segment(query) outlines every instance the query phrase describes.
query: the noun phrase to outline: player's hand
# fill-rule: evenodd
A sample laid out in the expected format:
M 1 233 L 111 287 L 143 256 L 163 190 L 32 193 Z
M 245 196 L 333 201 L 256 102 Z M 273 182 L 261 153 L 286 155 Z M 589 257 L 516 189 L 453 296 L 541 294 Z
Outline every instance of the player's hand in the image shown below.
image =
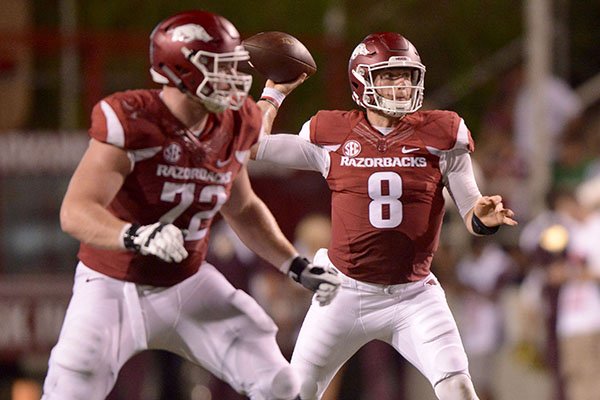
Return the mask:
M 306 80 L 308 76 L 306 73 L 302 73 L 296 80 L 288 82 L 280 83 L 276 83 L 269 79 L 265 82 L 265 87 L 272 88 L 276 89 L 286 96 L 288 95 L 295 89 L 299 86 Z
M 179 263 L 189 255 L 184 246 L 184 240 L 182 231 L 174 225 L 158 222 L 153 224 L 140 226 L 133 224 L 126 232 L 123 239 L 124 247 L 144 255 L 153 255 L 167 262 L 174 262 Z
M 498 195 L 492 196 L 484 196 L 478 199 L 474 207 L 473 212 L 481 221 L 486 227 L 493 227 L 503 225 L 515 226 L 519 223 L 514 218 L 514 213 L 511 209 L 504 208 L 502 201 L 502 197 Z
M 301 284 L 306 288 L 314 292 L 317 300 L 320 306 L 328 305 L 335 297 L 340 288 L 341 280 L 336 271 L 326 266 L 316 266 L 310 263 L 306 258 L 300 257 L 296 257 L 292 262 L 288 275 L 293 279 Z

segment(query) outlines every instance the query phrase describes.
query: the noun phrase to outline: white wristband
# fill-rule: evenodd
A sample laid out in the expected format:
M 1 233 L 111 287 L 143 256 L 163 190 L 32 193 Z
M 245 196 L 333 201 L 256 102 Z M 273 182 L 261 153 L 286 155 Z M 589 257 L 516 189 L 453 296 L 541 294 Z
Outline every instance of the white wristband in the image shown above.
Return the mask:
M 285 94 L 278 90 L 274 88 L 269 87 L 265 87 L 262 93 L 260 98 L 263 99 L 269 100 L 275 103 L 276 107 L 279 108 L 283 102 L 286 96 Z

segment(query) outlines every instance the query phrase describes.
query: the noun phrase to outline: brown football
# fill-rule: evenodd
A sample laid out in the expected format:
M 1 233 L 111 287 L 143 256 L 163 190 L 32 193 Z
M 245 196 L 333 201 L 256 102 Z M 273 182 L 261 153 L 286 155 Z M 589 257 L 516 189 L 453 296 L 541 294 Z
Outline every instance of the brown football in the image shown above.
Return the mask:
M 272 80 L 277 83 L 292 81 L 305 72 L 309 76 L 315 73 L 317 69 L 316 64 L 311 54 L 304 44 L 292 35 L 283 32 L 273 31 L 259 33 L 243 41 L 243 45 L 250 55 L 250 63 L 255 70 L 265 77 Z

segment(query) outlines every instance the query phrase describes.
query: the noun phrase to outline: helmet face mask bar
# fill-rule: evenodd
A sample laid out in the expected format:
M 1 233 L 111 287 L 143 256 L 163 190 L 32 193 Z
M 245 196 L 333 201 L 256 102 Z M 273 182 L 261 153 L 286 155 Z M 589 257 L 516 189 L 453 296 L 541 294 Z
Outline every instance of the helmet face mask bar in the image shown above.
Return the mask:
M 415 112 L 421 107 L 423 102 L 425 67 L 421 62 L 420 57 L 412 44 L 400 34 L 388 32 L 368 35 L 355 49 L 350 59 L 349 66 L 349 75 L 353 100 L 360 106 L 365 108 L 379 111 L 386 115 L 393 117 L 401 117 L 406 114 Z M 393 85 L 375 85 L 377 74 L 383 70 L 389 70 L 395 68 L 409 69 L 411 73 L 410 84 Z M 404 99 L 398 98 L 397 91 L 400 87 L 410 90 L 410 99 Z M 383 95 L 384 90 L 387 95 Z
M 249 60 L 248 52 L 241 46 L 236 51 L 225 53 L 213 53 L 200 50 L 195 52 L 185 47 L 181 48 L 184 54 L 197 69 L 204 75 L 204 79 L 198 86 L 194 94 L 203 102 L 208 110 L 212 112 L 221 112 L 227 109 L 239 110 L 247 97 L 252 83 L 252 76 L 238 71 L 237 70 L 239 62 Z
M 175 87 L 201 103 L 211 112 L 222 112 L 228 109 L 239 110 L 243 105 L 251 86 L 253 76 L 237 71 L 239 63 L 249 61 L 249 53 L 242 47 L 238 30 L 227 20 L 219 15 L 203 11 L 187 11 L 175 15 L 166 19 L 157 25 L 150 36 L 150 47 L 151 75 L 153 80 L 158 83 Z
M 365 107 L 381 111 L 385 114 L 394 117 L 399 117 L 403 115 L 417 111 L 422 105 L 423 100 L 424 82 L 424 67 L 409 61 L 396 62 L 391 60 L 388 62 L 384 62 L 371 65 L 358 65 L 358 71 L 364 71 L 362 76 L 364 80 L 364 92 L 361 100 Z M 411 83 L 404 85 L 384 85 L 376 84 L 376 77 L 377 73 L 383 70 L 388 70 L 394 68 L 411 69 Z M 396 93 L 398 88 L 407 88 L 410 92 L 410 99 L 399 99 Z M 381 94 L 385 90 L 388 96 Z

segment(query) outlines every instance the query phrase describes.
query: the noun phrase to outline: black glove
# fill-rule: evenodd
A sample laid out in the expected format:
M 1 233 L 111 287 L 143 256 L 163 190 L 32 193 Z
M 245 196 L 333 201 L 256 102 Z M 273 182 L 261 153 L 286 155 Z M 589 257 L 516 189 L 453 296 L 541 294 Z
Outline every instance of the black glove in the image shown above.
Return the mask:
M 321 306 L 329 304 L 337 294 L 341 284 L 341 280 L 336 271 L 326 266 L 316 266 L 310 263 L 306 258 L 298 256 L 292 262 L 288 274 L 291 278 L 298 282 L 311 291 L 315 292 L 317 300 Z

